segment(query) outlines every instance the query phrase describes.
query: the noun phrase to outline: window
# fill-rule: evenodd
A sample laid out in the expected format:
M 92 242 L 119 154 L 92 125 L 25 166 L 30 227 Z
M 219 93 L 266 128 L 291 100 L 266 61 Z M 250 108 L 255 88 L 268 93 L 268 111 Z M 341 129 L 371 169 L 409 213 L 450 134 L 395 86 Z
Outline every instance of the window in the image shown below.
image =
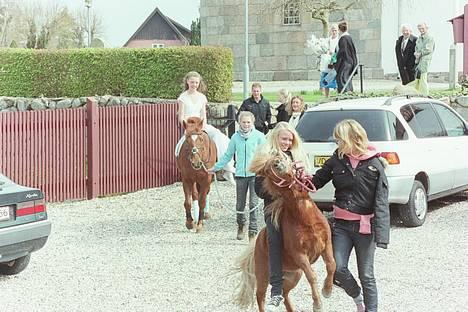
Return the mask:
M 433 103 L 433 107 L 438 114 L 444 126 L 448 136 L 462 136 L 466 134 L 465 126 L 462 120 L 446 107 L 442 105 Z
M 420 138 L 424 138 L 445 136 L 445 133 L 431 105 L 427 103 L 420 103 L 416 104 L 407 105 L 401 108 L 400 111 L 404 118 L 406 120 L 416 136 L 416 137 Z
M 406 130 L 400 120 L 391 112 L 387 112 L 387 114 L 388 122 L 392 140 L 407 140 L 408 138 L 408 134 Z
M 298 1 L 294 0 L 288 0 L 284 5 L 283 24 L 286 25 L 299 25 L 300 23 L 300 14 L 299 5 Z
M 161 43 L 153 43 L 152 46 L 152 48 L 163 48 L 165 45 Z
M 335 111 L 317 111 L 307 112 L 300 121 L 296 129 L 304 142 L 334 142 L 333 130 L 337 123 L 345 119 L 353 119 L 360 123 L 366 131 L 370 141 L 389 141 L 393 139 L 389 130 L 389 119 L 387 116 L 387 112 L 380 110 L 337 110 Z

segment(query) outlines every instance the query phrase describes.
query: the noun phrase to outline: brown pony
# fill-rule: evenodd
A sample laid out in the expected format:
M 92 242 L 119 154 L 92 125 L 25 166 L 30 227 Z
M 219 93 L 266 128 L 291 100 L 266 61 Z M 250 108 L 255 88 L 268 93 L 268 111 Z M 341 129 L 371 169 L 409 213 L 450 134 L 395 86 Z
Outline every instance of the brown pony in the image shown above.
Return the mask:
M 207 133 L 202 130 L 203 126 L 203 120 L 197 117 L 189 117 L 183 124 L 185 131 L 185 141 L 181 146 L 177 160 L 177 165 L 181 173 L 181 175 L 185 197 L 184 205 L 186 214 L 186 226 L 189 230 L 193 228 L 193 218 L 191 214 L 192 200 L 198 200 L 199 204 L 199 219 L 196 228 L 197 232 L 201 231 L 203 226 L 203 220 L 205 216 L 204 210 L 206 205 L 206 199 L 209 192 L 212 179 L 212 175 L 206 169 L 213 167 L 216 161 L 217 153 L 216 145 L 209 137 Z
M 322 305 L 320 295 L 317 289 L 317 275 L 311 266 L 321 255 L 326 265 L 327 274 L 322 291 L 323 297 L 331 296 L 333 278 L 336 266 L 333 256 L 330 227 L 326 219 L 309 196 L 308 192 L 309 188 L 307 177 L 303 175 L 302 170 L 296 170 L 291 160 L 278 156 L 265 155 L 265 157 L 255 157 L 250 169 L 258 175 L 265 177 L 263 186 L 276 200 L 266 209 L 271 209 L 272 213 L 273 223 L 280 228 L 283 238 L 282 258 L 284 279 L 283 290 L 284 301 L 287 311 L 294 311 L 294 307 L 288 295 L 291 290 L 296 286 L 304 272 L 312 291 L 313 311 L 321 311 Z M 239 259 L 234 271 L 241 272 L 241 281 L 239 285 L 239 291 L 235 297 L 235 302 L 240 306 L 246 308 L 253 303 L 254 290 L 256 285 L 256 295 L 259 311 L 263 312 L 265 308 L 265 296 L 269 281 L 268 249 L 267 234 L 265 228 L 260 231 L 255 243 L 251 244 L 244 254 Z

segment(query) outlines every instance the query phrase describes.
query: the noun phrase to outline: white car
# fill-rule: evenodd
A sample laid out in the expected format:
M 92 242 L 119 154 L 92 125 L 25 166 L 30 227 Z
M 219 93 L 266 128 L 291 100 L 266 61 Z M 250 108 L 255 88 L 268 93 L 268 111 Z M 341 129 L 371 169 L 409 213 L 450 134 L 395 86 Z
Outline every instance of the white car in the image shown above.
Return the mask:
M 440 101 L 424 97 L 396 96 L 395 97 L 363 98 L 343 100 L 321 104 L 308 109 L 297 126 L 297 130 L 304 141 L 304 145 L 314 167 L 312 174 L 329 158 L 337 147 L 332 135 L 335 124 L 344 119 L 355 119 L 365 128 L 371 142 L 389 163 L 386 172 L 389 183 L 389 202 L 397 206 L 404 226 L 421 226 L 426 218 L 428 201 L 468 189 L 468 124 L 458 113 Z M 329 184 L 311 196 L 320 206 L 329 205 L 334 201 L 334 189 L 332 183 Z

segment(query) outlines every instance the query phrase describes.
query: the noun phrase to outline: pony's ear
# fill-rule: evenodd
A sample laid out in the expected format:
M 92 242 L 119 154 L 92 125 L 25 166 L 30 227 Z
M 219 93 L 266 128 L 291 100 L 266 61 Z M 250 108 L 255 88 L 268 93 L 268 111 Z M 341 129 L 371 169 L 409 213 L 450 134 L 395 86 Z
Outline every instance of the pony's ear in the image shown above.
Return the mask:
M 202 117 L 199 122 L 199 126 L 202 127 L 203 127 L 203 124 L 204 120 Z
M 182 123 L 183 123 L 183 128 L 186 129 L 187 129 L 187 123 L 185 119 L 184 119 Z

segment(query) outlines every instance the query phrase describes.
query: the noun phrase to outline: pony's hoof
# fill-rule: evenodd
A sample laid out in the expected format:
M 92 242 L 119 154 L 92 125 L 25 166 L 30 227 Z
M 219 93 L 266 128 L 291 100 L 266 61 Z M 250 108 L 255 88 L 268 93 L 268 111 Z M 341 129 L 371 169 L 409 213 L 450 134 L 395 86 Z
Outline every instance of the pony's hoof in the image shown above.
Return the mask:
M 193 221 L 186 221 L 186 228 L 190 230 L 193 229 Z
M 321 305 L 320 307 L 316 307 L 314 306 L 313 308 L 313 312 L 323 312 Z
M 204 215 L 204 219 L 211 219 L 211 214 L 207 212 L 205 212 Z
M 196 233 L 200 233 L 203 232 L 203 225 L 197 225 L 196 228 Z
M 328 289 L 327 290 L 324 286 L 322 289 L 322 293 L 323 297 L 328 298 L 331 296 L 332 292 L 332 288 Z

